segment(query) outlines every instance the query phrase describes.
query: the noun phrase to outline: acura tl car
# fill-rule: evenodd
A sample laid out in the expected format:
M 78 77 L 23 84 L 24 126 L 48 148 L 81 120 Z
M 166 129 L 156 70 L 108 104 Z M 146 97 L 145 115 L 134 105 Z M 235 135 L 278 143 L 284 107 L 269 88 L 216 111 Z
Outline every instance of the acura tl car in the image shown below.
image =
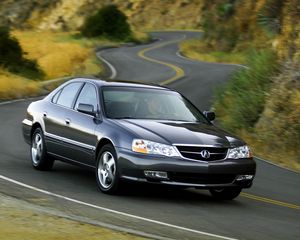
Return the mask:
M 97 183 L 101 191 L 107 193 L 116 193 L 122 188 L 122 184 L 125 180 L 148 183 L 200 188 L 208 189 L 214 197 L 221 199 L 232 199 L 238 196 L 243 188 L 249 188 L 252 184 L 256 169 L 256 165 L 249 148 L 244 141 L 216 127 L 212 122 L 216 116 L 213 112 L 207 111 L 202 113 L 189 101 L 179 93 L 168 88 L 155 85 L 130 82 L 107 81 L 92 79 L 77 78 L 69 81 L 60 86 L 43 99 L 30 104 L 27 110 L 26 116 L 22 123 L 23 134 L 26 141 L 30 146 L 31 161 L 34 168 L 40 170 L 50 170 L 55 160 L 59 160 L 87 167 L 95 170 Z

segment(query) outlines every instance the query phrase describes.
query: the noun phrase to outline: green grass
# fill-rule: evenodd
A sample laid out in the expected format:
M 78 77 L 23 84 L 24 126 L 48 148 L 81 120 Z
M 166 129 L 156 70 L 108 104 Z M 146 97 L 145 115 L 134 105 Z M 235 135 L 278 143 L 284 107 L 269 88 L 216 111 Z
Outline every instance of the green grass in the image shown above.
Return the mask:
M 248 68 L 244 68 L 234 74 L 227 84 L 216 90 L 215 96 L 214 107 L 217 113 L 222 126 L 229 130 L 234 131 L 238 129 L 244 129 L 250 131 L 258 120 L 264 108 L 267 93 L 269 92 L 272 81 L 272 77 L 276 74 L 278 66 L 275 53 L 270 50 L 263 50 L 258 52 L 254 51 L 247 56 L 247 64 Z

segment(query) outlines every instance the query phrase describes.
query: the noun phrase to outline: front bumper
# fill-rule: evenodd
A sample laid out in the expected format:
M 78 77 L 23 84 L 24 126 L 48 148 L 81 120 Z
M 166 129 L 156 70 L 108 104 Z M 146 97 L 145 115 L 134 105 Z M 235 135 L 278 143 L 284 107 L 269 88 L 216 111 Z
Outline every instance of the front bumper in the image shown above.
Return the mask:
M 177 158 L 161 156 L 152 156 L 143 154 L 135 153 L 130 150 L 117 148 L 118 164 L 121 178 L 134 181 L 151 183 L 171 185 L 187 187 L 208 188 L 238 187 L 245 188 L 251 187 L 253 179 L 237 180 L 238 176 L 243 175 L 255 175 L 256 169 L 256 162 L 252 159 L 229 159 L 218 161 L 206 162 L 184 159 L 179 157 Z M 165 179 L 154 179 L 145 176 L 144 171 L 160 171 L 167 172 L 169 178 Z
M 22 131 L 24 139 L 26 143 L 31 144 L 31 135 L 32 125 L 32 121 L 25 118 L 22 122 Z

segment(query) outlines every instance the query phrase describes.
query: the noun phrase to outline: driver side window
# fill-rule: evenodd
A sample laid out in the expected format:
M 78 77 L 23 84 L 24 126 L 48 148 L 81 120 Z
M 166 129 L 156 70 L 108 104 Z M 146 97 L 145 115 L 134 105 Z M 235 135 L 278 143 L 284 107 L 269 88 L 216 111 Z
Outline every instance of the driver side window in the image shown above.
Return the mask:
M 75 110 L 77 110 L 79 103 L 88 104 L 92 105 L 94 107 L 94 111 L 97 110 L 97 93 L 95 88 L 92 84 L 86 83 L 82 89 L 77 99 L 75 106 Z

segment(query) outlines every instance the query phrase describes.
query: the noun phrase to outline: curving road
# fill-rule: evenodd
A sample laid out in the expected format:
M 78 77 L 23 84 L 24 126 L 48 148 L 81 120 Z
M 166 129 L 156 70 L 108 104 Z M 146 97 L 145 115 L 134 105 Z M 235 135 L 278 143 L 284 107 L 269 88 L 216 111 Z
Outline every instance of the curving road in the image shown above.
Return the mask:
M 256 179 L 252 188 L 244 191 L 240 197 L 233 201 L 214 201 L 206 191 L 190 189 L 186 190 L 175 190 L 171 188 L 157 188 L 141 185 L 129 185 L 126 193 L 120 196 L 110 196 L 98 192 L 93 172 L 56 161 L 53 171 L 47 172 L 39 172 L 32 169 L 29 158 L 29 147 L 24 143 L 21 133 L 21 122 L 24 117 L 25 110 L 30 100 L 0 105 L 0 192 L 30 201 L 51 209 L 55 209 L 62 213 L 80 220 L 111 227 L 118 227 L 154 238 L 191 239 L 300 239 L 300 174 L 270 164 L 264 161 L 256 159 L 258 166 Z M 159 40 L 147 45 L 107 49 L 97 54 L 103 58 L 110 67 L 112 76 L 119 79 L 161 83 L 176 89 L 183 93 L 201 109 L 208 109 L 211 105 L 213 88 L 227 80 L 230 74 L 240 66 L 233 65 L 216 64 L 193 61 L 178 55 L 178 41 L 187 38 L 197 37 L 200 33 L 192 32 L 156 32 L 151 35 Z

